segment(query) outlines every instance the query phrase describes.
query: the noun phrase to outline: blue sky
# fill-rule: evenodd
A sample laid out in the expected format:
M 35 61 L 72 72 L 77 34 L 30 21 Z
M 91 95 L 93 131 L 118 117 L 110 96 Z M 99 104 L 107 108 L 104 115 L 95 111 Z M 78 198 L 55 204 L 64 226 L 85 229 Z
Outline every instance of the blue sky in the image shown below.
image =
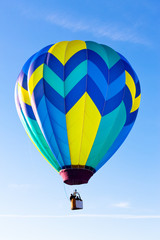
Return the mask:
M 160 221 L 160 163 L 159 159 L 160 151 L 160 127 L 159 92 L 160 40 L 160 5 L 159 1 L 139 1 L 115 0 L 109 1 L 103 0 L 95 1 L 91 0 L 45 1 L 36 0 L 20 1 L 5 1 L 1 2 L 0 15 L 0 28 L 1 32 L 0 43 L 0 54 L 1 89 L 0 100 L 1 107 L 0 128 L 1 135 L 0 142 L 0 197 L 0 238 L 4 240 L 20 240 L 63 239 L 83 239 L 136 240 L 160 239 L 160 231 L 159 227 Z M 78 188 L 84 200 L 84 211 L 70 212 L 70 203 L 67 197 L 74 188 L 64 185 L 60 177 L 41 156 L 27 136 L 18 118 L 14 101 L 14 88 L 17 77 L 24 63 L 31 55 L 45 46 L 59 41 L 75 39 L 90 40 L 108 45 L 122 54 L 127 58 L 139 76 L 142 92 L 142 98 L 139 113 L 135 124 L 124 144 L 106 165 L 90 180 L 89 184 Z

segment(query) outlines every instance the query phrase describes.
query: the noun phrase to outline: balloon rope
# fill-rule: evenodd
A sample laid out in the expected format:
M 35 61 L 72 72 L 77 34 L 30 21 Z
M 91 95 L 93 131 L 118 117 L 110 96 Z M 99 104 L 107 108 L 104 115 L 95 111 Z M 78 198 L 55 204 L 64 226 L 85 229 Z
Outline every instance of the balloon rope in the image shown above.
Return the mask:
M 65 183 L 63 183 L 65 195 L 66 195 L 67 200 L 70 200 L 67 194 Z

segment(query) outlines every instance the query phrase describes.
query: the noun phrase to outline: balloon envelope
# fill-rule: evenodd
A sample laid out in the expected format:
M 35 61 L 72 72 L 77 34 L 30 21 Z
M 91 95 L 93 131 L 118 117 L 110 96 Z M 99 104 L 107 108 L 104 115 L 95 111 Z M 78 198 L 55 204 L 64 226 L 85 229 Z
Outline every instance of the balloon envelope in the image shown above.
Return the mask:
M 65 183 L 70 184 L 80 184 L 87 183 L 91 176 L 105 164 L 121 145 L 130 131 L 136 119 L 141 97 L 139 81 L 135 72 L 125 58 L 120 54 L 109 47 L 104 45 L 89 41 L 64 41 L 46 47 L 35 54 L 26 62 L 22 69 L 16 82 L 15 95 L 15 100 L 18 113 L 21 121 L 28 135 L 43 156 L 61 175 Z

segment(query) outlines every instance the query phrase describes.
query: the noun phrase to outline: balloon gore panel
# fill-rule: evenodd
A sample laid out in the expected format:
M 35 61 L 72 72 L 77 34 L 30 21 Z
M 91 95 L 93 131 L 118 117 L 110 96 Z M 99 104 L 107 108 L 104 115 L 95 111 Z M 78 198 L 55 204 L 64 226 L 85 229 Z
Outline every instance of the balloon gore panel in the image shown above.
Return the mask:
M 120 54 L 108 46 L 89 41 L 73 40 L 75 41 L 65 41 L 50 45 L 44 48 L 32 56 L 24 65 L 17 79 L 15 90 L 15 99 L 17 111 L 20 119 L 27 133 L 31 140 L 43 156 L 62 177 L 64 182 L 71 185 L 87 183 L 94 173 L 100 169 L 111 157 L 123 143 L 130 131 L 135 121 L 139 109 L 141 94 L 139 81 L 135 72 L 127 60 Z

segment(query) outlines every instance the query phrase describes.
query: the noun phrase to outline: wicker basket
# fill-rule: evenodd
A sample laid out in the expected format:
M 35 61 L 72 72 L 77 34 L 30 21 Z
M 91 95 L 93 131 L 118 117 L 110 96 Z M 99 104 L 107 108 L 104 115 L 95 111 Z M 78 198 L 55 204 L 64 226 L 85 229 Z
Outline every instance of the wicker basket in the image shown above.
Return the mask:
M 71 210 L 78 210 L 83 209 L 83 201 L 82 200 L 78 200 L 74 198 L 71 200 Z

